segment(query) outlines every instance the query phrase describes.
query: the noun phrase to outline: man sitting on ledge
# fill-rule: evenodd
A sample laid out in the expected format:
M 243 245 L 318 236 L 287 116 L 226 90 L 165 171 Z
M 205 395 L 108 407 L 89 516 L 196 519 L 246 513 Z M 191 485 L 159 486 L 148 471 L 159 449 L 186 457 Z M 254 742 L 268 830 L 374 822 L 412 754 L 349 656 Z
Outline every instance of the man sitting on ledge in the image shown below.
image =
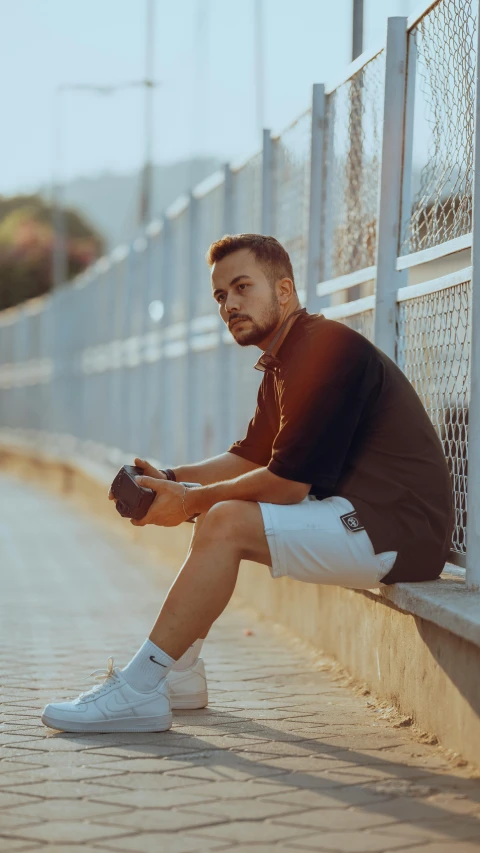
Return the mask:
M 112 657 L 98 684 L 74 701 L 46 705 L 41 719 L 46 725 L 66 731 L 161 731 L 171 727 L 171 708 L 197 708 L 207 705 L 207 688 L 200 648 L 213 622 L 219 617 L 233 594 L 241 559 L 268 565 L 273 579 L 287 575 L 300 582 L 369 589 L 401 581 L 423 581 L 438 578 L 447 558 L 452 537 L 453 513 L 450 477 L 440 441 L 416 392 L 401 370 L 366 338 L 344 325 L 300 308 L 289 255 L 273 237 L 252 234 L 226 236 L 211 245 L 207 258 L 220 315 L 239 346 L 257 345 L 264 352 L 256 366 L 264 372 L 256 408 L 245 437 L 219 457 L 161 472 L 137 457 L 135 464 L 146 469 L 138 483 L 157 492 L 147 515 L 134 525 L 175 526 L 197 515 L 188 555 L 168 594 L 148 639 L 124 668 L 114 667 Z M 200 487 L 187 489 L 181 481 L 200 483 Z

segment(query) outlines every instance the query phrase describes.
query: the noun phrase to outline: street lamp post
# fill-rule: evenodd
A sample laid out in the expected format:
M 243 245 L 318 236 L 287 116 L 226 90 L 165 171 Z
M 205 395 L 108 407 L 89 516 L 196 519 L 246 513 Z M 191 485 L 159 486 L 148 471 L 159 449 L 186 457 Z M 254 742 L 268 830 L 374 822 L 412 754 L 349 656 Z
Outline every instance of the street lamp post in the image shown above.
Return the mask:
M 265 110 L 264 106 L 265 94 L 265 60 L 264 53 L 265 49 L 264 42 L 264 7 L 263 0 L 255 0 L 254 13 L 254 56 L 255 78 L 255 97 L 256 121 L 258 142 L 261 146 L 263 142 L 263 133 L 265 122 Z
M 140 222 L 145 225 L 152 217 L 153 173 L 153 90 L 155 85 L 153 81 L 154 73 L 154 62 L 155 0 L 147 0 L 146 21 L 146 62 L 144 87 L 145 85 L 145 157 L 140 200 Z
M 57 288 L 67 280 L 66 230 L 63 203 L 63 187 L 61 176 L 63 149 L 63 120 L 61 95 L 66 92 L 86 92 L 104 96 L 129 89 L 143 87 L 151 94 L 157 85 L 152 79 L 139 80 L 113 85 L 67 84 L 57 87 L 54 105 L 53 140 L 52 189 L 52 209 L 53 243 L 52 271 L 53 289 Z M 146 210 L 146 215 L 150 215 L 151 203 L 151 168 L 152 142 L 151 121 L 146 123 L 146 134 L 147 138 L 146 151 L 147 160 L 144 168 L 145 180 L 149 182 L 147 195 L 148 203 Z

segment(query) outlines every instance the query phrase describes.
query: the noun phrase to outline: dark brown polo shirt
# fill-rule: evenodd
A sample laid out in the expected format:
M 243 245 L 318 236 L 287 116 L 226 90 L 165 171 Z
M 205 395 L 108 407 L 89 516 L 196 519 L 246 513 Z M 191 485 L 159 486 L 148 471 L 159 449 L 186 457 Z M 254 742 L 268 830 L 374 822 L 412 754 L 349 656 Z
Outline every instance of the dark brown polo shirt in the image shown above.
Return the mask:
M 276 354 L 282 364 L 272 373 L 265 373 L 258 394 L 257 407 L 244 439 L 233 444 L 229 451 L 266 467 L 275 474 L 289 480 L 311 484 L 311 491 L 319 500 L 334 495 L 344 496 L 352 503 L 373 544 L 376 553 L 392 550 L 399 551 L 394 565 L 383 582 L 432 580 L 440 575 L 450 550 L 454 516 L 450 477 L 440 440 L 414 388 L 396 364 L 364 337 L 341 323 L 325 319 L 322 315 L 300 314 Z

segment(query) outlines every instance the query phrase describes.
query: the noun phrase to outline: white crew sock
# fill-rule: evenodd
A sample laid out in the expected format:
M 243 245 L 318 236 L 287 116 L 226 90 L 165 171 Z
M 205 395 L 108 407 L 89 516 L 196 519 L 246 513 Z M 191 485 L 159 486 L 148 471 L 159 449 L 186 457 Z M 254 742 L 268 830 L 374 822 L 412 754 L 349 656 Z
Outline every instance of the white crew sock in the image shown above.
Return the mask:
M 204 640 L 202 639 L 197 639 L 177 661 L 172 665 L 172 670 L 177 671 L 183 671 L 192 667 L 198 659 Z
M 148 692 L 155 689 L 163 678 L 165 678 L 175 662 L 174 659 L 164 652 L 149 639 L 147 639 L 128 664 L 122 669 L 122 673 L 128 683 L 136 690 L 140 692 Z

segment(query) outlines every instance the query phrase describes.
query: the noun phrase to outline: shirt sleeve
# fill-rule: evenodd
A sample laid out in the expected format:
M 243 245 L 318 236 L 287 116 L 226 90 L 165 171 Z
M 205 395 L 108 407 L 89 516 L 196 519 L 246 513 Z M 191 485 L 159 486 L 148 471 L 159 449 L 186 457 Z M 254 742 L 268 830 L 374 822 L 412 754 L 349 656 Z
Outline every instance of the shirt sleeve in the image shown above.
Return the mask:
M 245 438 L 232 444 L 228 451 L 259 465 L 267 466 L 271 458 L 273 442 L 277 431 L 268 412 L 267 402 L 266 376 L 264 376 L 258 392 L 256 409 L 253 418 L 250 420 Z
M 347 455 L 355 439 L 355 435 L 366 410 L 366 402 L 374 391 L 372 371 L 369 367 L 371 356 L 366 347 L 350 336 L 339 335 L 338 340 L 330 345 L 315 346 L 308 341 L 288 364 L 281 390 L 280 409 L 280 426 L 274 441 L 268 469 L 275 474 L 286 479 L 317 486 L 331 494 L 340 476 Z

